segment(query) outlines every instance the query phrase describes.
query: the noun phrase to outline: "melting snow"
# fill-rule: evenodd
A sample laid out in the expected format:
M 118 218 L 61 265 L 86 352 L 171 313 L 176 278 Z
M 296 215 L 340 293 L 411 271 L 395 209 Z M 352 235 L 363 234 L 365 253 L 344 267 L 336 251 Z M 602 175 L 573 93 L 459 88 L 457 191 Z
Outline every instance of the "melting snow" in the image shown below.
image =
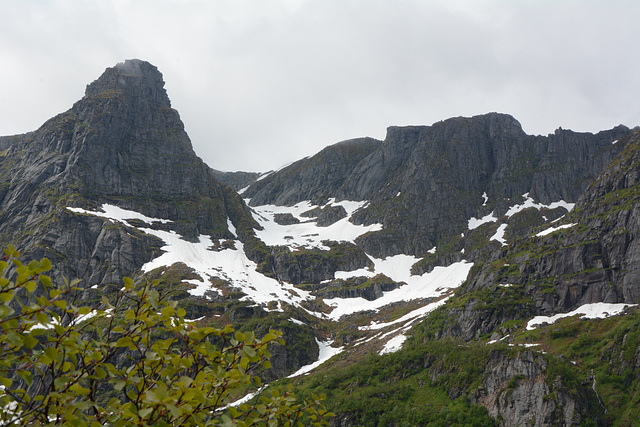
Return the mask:
M 486 206 L 487 203 L 489 199 L 487 194 L 485 191 L 482 196 L 484 200 L 482 206 Z
M 493 213 L 487 215 L 480 219 L 473 217 L 468 221 L 468 230 L 472 230 L 477 228 L 483 224 L 497 221 L 498 218 L 494 216 L 494 212 L 491 212 Z
M 545 323 L 553 324 L 558 320 L 562 318 L 578 315 L 583 315 L 585 319 L 605 318 L 611 316 L 619 314 L 627 307 L 635 306 L 638 304 L 614 303 L 601 303 L 586 304 L 571 312 L 557 314 L 553 316 L 536 316 L 529 321 L 526 330 L 532 330 Z
M 173 222 L 165 219 L 151 218 L 137 212 L 123 209 L 113 205 L 107 204 L 103 204 L 101 208 L 103 212 L 88 211 L 84 209 L 67 207 L 68 210 L 77 213 L 89 214 L 121 222 L 128 226 L 132 226 L 125 220 L 130 219 L 137 219 L 142 221 L 151 225 L 153 222 L 168 223 Z
M 242 242 L 235 240 L 233 247 L 216 250 L 211 236 L 200 235 L 195 243 L 185 240 L 175 232 L 142 227 L 138 230 L 160 238 L 164 243 L 163 254 L 143 265 L 142 270 L 148 272 L 156 268 L 181 262 L 193 269 L 201 278 L 187 281 L 196 287 L 189 292 L 194 295 L 202 296 L 208 291 L 214 290 L 209 279 L 216 278 L 226 281 L 246 294 L 244 298 L 259 304 L 265 304 L 271 301 L 279 301 L 277 310 L 282 310 L 282 301 L 298 307 L 305 300 L 315 299 L 309 292 L 299 289 L 288 283 L 282 283 L 256 272 L 256 263 L 247 258 Z M 384 259 L 370 258 L 374 265 L 373 270 L 365 269 L 349 272 L 336 272 L 335 278 L 345 278 L 361 276 L 372 277 L 381 273 L 395 281 L 407 284 L 385 294 L 374 302 L 360 298 L 336 298 L 324 301 L 335 308 L 328 318 L 337 319 L 343 315 L 365 310 L 376 310 L 390 303 L 419 299 L 440 297 L 449 290 L 458 286 L 465 280 L 473 264 L 465 261 L 458 262 L 447 267 L 436 267 L 432 272 L 421 275 L 411 275 L 411 267 L 420 259 L 406 255 L 398 255 Z M 354 225 L 348 221 L 349 216 L 359 208 L 365 206 L 367 202 L 331 201 L 332 205 L 342 205 L 349 215 L 329 227 L 318 227 L 315 222 L 299 215 L 315 206 L 305 201 L 293 207 L 260 206 L 254 209 L 265 230 L 257 234 L 267 245 L 286 244 L 290 247 L 309 246 L 323 248 L 321 240 L 351 241 L 364 232 L 380 229 L 381 225 L 377 224 L 366 227 Z M 110 205 L 103 205 L 102 212 L 73 208 L 67 208 L 74 212 L 94 215 L 129 225 L 125 220 L 136 218 L 148 223 L 170 221 L 148 217 Z M 275 212 L 291 214 L 308 222 L 289 226 L 281 226 L 272 221 Z M 425 314 L 444 302 L 439 301 L 412 312 L 392 323 L 409 321 Z M 232 223 L 228 220 L 229 231 L 236 233 Z M 326 316 L 319 313 L 310 313 L 317 316 Z M 283 236 L 292 236 L 288 240 Z
M 382 273 L 397 282 L 404 282 L 408 284 L 388 292 L 384 292 L 382 297 L 372 301 L 361 298 L 341 298 L 325 299 L 324 302 L 335 308 L 328 316 L 336 321 L 343 315 L 365 310 L 377 310 L 390 303 L 441 296 L 449 290 L 458 287 L 466 278 L 473 264 L 466 261 L 458 262 L 446 267 L 438 266 L 431 272 L 420 275 L 411 275 L 410 267 L 416 258 L 405 255 L 397 255 L 383 260 L 372 258 L 375 265 L 375 271 L 361 270 L 350 272 L 336 272 L 336 278 L 344 278 L 362 276 L 371 276 Z
M 163 254 L 142 266 L 143 272 L 148 272 L 158 267 L 169 266 L 179 262 L 184 263 L 195 270 L 197 274 L 201 276 L 201 280 L 188 280 L 197 288 L 190 290 L 191 295 L 202 296 L 207 290 L 214 290 L 208 281 L 209 277 L 217 277 L 230 282 L 232 286 L 237 287 L 248 296 L 242 299 L 249 299 L 257 303 L 267 303 L 274 300 L 285 301 L 294 305 L 299 305 L 303 300 L 311 298 L 308 292 L 297 289 L 292 285 L 285 283 L 280 283 L 257 272 L 255 263 L 247 258 L 241 242 L 235 241 L 235 248 L 230 248 L 217 251 L 213 249 L 213 240 L 208 236 L 200 235 L 197 242 L 189 242 L 173 231 L 154 230 L 149 228 L 138 228 L 143 232 L 153 235 L 164 241 Z M 167 221 L 145 217 L 139 213 L 118 208 L 103 204 L 104 213 L 74 208 L 67 208 L 75 212 L 89 214 L 122 222 L 130 226 L 125 220 L 135 218 L 140 219 L 148 223 L 155 221 Z M 231 232 L 236 232 L 232 227 Z
M 330 199 L 329 204 L 333 206 L 342 206 L 347 213 L 346 217 L 326 227 L 319 227 L 314 219 L 300 216 L 305 212 L 318 207 L 307 201 L 301 202 L 292 207 L 287 207 L 271 205 L 254 206 L 255 218 L 264 230 L 257 230 L 256 235 L 269 246 L 287 246 L 292 249 L 301 248 L 316 248 L 324 250 L 330 249 L 321 243 L 326 240 L 353 242 L 359 236 L 367 232 L 382 230 L 382 224 L 373 224 L 368 226 L 356 225 L 348 220 L 355 211 L 366 206 L 367 202 L 361 202 L 345 201 L 335 202 L 335 199 Z M 291 214 L 301 222 L 297 224 L 285 225 L 277 224 L 274 220 L 275 214 L 287 214 Z
M 525 199 L 524 203 L 519 205 L 515 205 L 509 208 L 505 215 L 508 217 L 510 217 L 519 212 L 523 210 L 531 207 L 535 208 L 539 210 L 543 208 L 554 209 L 558 207 L 563 207 L 569 211 L 571 211 L 575 205 L 574 203 L 569 203 L 562 200 L 546 205 L 539 203 L 535 203 L 533 199 L 529 196 L 529 192 L 522 195 Z
M 311 364 L 303 366 L 299 370 L 288 376 L 290 378 L 306 374 L 308 373 L 335 355 L 341 353 L 344 349 L 344 347 L 335 348 L 331 347 L 332 341 L 322 342 L 315 339 L 319 347 L 319 356 L 317 361 Z
M 571 224 L 560 225 L 560 226 L 550 228 L 542 231 L 536 234 L 536 236 L 540 237 L 541 236 L 545 236 L 559 230 L 568 228 L 572 227 L 576 225 L 575 223 L 571 223 Z
M 377 330 L 385 328 L 400 323 L 410 323 L 415 320 L 421 318 L 430 312 L 441 306 L 445 304 L 448 298 L 446 297 L 417 309 L 412 311 L 397 319 L 393 321 L 389 322 L 380 323 L 372 322 L 372 324 L 368 326 L 364 326 L 357 328 L 360 330 Z
M 507 243 L 504 237 L 507 226 L 507 224 L 501 224 L 494 235 L 489 239 L 492 240 L 496 240 L 500 242 L 503 246 L 507 245 Z
M 399 334 L 388 341 L 380 352 L 379 354 L 381 355 L 394 352 L 399 351 L 406 340 L 407 337 L 405 335 Z

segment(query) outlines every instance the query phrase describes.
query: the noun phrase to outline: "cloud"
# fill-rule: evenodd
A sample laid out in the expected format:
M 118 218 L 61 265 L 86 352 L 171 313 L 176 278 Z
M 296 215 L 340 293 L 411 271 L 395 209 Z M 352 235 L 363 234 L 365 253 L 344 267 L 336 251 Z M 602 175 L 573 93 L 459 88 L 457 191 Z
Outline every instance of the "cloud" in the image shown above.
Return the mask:
M 370 136 L 383 139 L 388 125 L 427 124 L 450 117 L 497 111 L 513 114 L 529 133 L 549 133 L 559 126 L 580 131 L 596 131 L 622 123 L 635 127 L 640 116 L 640 107 L 636 101 L 640 83 L 636 76 L 639 58 L 634 54 L 640 33 L 634 17 L 640 16 L 640 4 L 620 0 L 508 2 L 493 0 L 428 1 L 338 0 L 247 0 L 179 1 L 157 0 L 81 2 L 58 0 L 36 3 L 0 1 L 4 13 L 0 20 L 0 61 L 7 66 L 0 68 L 0 135 L 33 130 L 50 117 L 69 108 L 83 93 L 84 87 L 109 67 L 134 56 L 152 62 L 164 75 L 168 94 L 183 120 L 197 153 L 214 168 L 225 170 L 268 170 L 318 151 L 325 146 L 351 137 Z

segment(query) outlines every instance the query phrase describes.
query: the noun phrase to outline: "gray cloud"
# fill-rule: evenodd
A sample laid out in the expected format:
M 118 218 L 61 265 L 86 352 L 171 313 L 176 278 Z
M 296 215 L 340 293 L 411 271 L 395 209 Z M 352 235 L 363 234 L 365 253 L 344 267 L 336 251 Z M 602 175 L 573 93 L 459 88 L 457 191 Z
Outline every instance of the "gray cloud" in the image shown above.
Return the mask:
M 180 113 L 197 153 L 214 168 L 225 170 L 269 170 L 311 154 L 339 140 L 366 135 L 383 139 L 388 125 L 427 124 L 450 117 L 497 111 L 513 114 L 528 132 L 547 134 L 560 126 L 580 131 L 596 131 L 622 123 L 631 126 L 640 124 L 638 57 L 635 53 L 640 30 L 635 21 L 640 14 L 640 3 L 622 0 L 560 1 L 442 0 L 438 1 L 318 0 L 113 1 L 72 3 L 60 0 L 37 3 L 0 0 L 3 14 L 0 18 L 0 61 L 7 66 L 0 67 L 0 135 L 31 131 L 50 117 L 69 108 L 83 93 L 85 85 L 99 76 L 104 69 L 133 56 L 150 61 L 163 72 L 171 102 Z

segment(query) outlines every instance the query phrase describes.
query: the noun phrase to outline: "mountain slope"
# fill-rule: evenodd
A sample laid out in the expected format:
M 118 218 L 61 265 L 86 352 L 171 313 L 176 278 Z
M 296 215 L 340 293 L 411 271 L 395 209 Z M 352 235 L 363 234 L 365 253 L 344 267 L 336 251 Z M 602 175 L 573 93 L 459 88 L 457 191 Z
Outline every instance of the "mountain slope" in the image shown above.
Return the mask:
M 561 200 L 573 203 L 586 187 L 623 147 L 623 143 L 611 144 L 630 131 L 623 125 L 596 135 L 559 130 L 545 138 L 526 135 L 517 121 L 508 115 L 492 113 L 483 116 L 451 119 L 428 126 L 389 127 L 384 143 L 370 145 L 364 156 L 346 156 L 340 152 L 349 147 L 352 152 L 361 147 L 362 141 L 349 141 L 327 148 L 312 158 L 303 160 L 270 175 L 249 187 L 242 195 L 251 199 L 251 206 L 266 204 L 292 205 L 304 200 L 321 201 L 331 197 L 341 200 L 369 201 L 368 206 L 357 213 L 352 220 L 357 224 L 383 223 L 383 230 L 363 237 L 358 242 L 370 253 L 379 257 L 402 253 L 423 256 L 429 249 L 449 239 L 452 234 L 464 232 L 470 218 L 484 216 L 491 213 L 500 216 L 525 193 L 545 204 Z M 333 163 L 335 158 L 341 158 L 341 167 L 333 167 Z M 301 169 L 312 171 L 306 175 L 299 173 Z
M 103 202 L 138 211 L 150 217 L 173 220 L 180 234 L 193 238 L 203 233 L 219 237 L 231 237 L 227 224 L 227 218 L 233 210 L 237 226 L 243 221 L 251 221 L 235 192 L 217 182 L 207 165 L 196 156 L 177 112 L 171 108 L 161 75 L 152 64 L 137 60 L 129 60 L 106 70 L 99 79 L 87 86 L 86 95 L 69 110 L 48 121 L 36 131 L 23 135 L 2 139 L 7 148 L 0 159 L 0 235 L 3 243 L 17 241 L 35 257 L 48 256 L 54 261 L 64 260 L 64 275 L 82 278 L 87 287 L 97 283 L 118 282 L 123 275 L 130 275 L 152 258 L 161 242 L 143 233 L 131 233 L 115 224 L 110 225 L 94 218 L 71 213 L 66 207 L 98 208 Z
M 334 425 L 413 425 L 469 423 L 475 425 L 589 425 L 590 420 L 605 425 L 638 418 L 633 403 L 640 397 L 640 341 L 638 312 L 628 307 L 640 303 L 638 268 L 640 134 L 623 126 L 593 134 L 560 130 L 546 137 L 526 135 L 514 117 L 495 113 L 467 118 L 454 118 L 428 126 L 390 127 L 384 141 L 366 138 L 344 141 L 269 174 L 213 172 L 196 156 L 177 112 L 172 109 L 159 70 L 142 60 L 129 60 L 110 69 L 88 86 L 85 97 L 32 133 L 0 138 L 0 243 L 16 243 L 31 257 L 49 256 L 59 269 L 53 275 L 83 278 L 78 297 L 90 302 L 119 287 L 123 275 L 158 280 L 158 289 L 171 294 L 198 325 L 232 325 L 242 331 L 283 330 L 286 347 L 273 347 L 272 369 L 261 373 L 265 380 L 291 382 L 299 393 L 322 392 L 328 395 L 328 407 L 338 413 Z M 605 313 L 623 315 L 583 322 L 575 315 L 605 317 Z

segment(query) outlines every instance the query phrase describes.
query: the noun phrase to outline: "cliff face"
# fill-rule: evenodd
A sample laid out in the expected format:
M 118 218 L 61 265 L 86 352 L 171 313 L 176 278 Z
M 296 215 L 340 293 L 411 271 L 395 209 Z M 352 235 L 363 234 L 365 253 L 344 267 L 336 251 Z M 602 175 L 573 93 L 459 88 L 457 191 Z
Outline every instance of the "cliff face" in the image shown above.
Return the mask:
M 471 217 L 481 217 L 493 212 L 499 217 L 525 193 L 544 204 L 560 200 L 574 203 L 585 188 L 623 148 L 623 143 L 611 144 L 630 131 L 623 125 L 594 135 L 561 130 L 546 137 L 526 135 L 517 121 L 509 115 L 491 113 L 470 118 L 454 118 L 428 126 L 390 127 L 384 142 L 364 144 L 362 140 L 349 141 L 327 148 L 314 157 L 300 161 L 253 184 L 243 195 L 251 200 L 251 205 L 272 204 L 292 205 L 303 200 L 321 201 L 329 198 L 370 201 L 369 206 L 356 214 L 352 220 L 358 224 L 382 223 L 385 230 L 362 237 L 358 243 L 369 253 L 380 257 L 404 253 L 422 256 L 431 248 L 454 233 L 464 232 Z
M 125 274 L 131 274 L 152 257 L 160 242 L 151 236 L 130 231 L 96 218 L 72 213 L 66 207 L 99 208 L 104 202 L 140 212 L 150 217 L 169 219 L 177 224 L 180 234 L 193 237 L 204 234 L 220 237 L 231 237 L 226 225 L 230 209 L 242 216 L 244 209 L 236 193 L 214 180 L 212 171 L 196 156 L 177 112 L 171 108 L 160 72 L 149 63 L 138 60 L 129 60 L 106 70 L 100 78 L 87 86 L 85 97 L 76 103 L 70 110 L 51 119 L 33 133 L 3 139 L 7 148 L 0 160 L 0 233 L 4 244 L 18 239 L 26 250 L 36 256 L 49 256 L 54 262 L 64 259 L 64 274 L 70 277 L 81 277 L 87 286 L 97 283 L 116 282 Z
M 494 332 L 498 326 L 510 320 L 525 319 L 538 315 L 551 315 L 570 311 L 585 304 L 601 302 L 634 304 L 640 302 L 639 274 L 640 250 L 639 242 L 640 232 L 640 197 L 638 177 L 640 168 L 640 133 L 634 132 L 624 138 L 625 148 L 619 155 L 581 195 L 571 213 L 553 225 L 541 225 L 521 237 L 511 245 L 475 266 L 459 293 L 466 295 L 467 301 L 463 306 L 452 309 L 452 321 L 441 336 L 459 336 L 470 339 Z M 491 294 L 497 303 L 487 305 L 482 301 Z

